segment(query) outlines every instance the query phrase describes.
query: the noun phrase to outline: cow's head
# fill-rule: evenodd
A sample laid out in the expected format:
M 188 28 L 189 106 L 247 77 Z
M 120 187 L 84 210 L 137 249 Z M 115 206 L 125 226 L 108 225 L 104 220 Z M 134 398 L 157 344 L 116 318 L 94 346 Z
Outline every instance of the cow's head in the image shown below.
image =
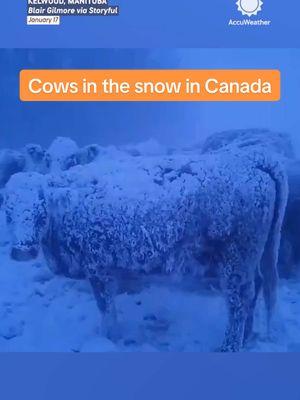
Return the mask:
M 26 167 L 22 170 L 26 171 L 31 172 L 33 171 L 45 174 L 49 172 L 50 171 L 51 163 L 51 159 L 49 155 L 40 145 L 34 144 L 27 144 L 24 148 L 23 152 L 25 156 L 26 160 Z
M 66 164 L 66 160 L 70 157 L 72 160 L 73 155 L 78 152 L 78 147 L 76 143 L 72 139 L 64 137 L 57 137 L 52 143 L 46 153 L 46 157 L 51 160 L 51 171 L 56 172 L 68 169 Z M 69 168 L 72 166 L 74 165 L 70 165 Z
M 84 165 L 88 164 L 92 162 L 99 156 L 100 152 L 100 148 L 98 145 L 94 144 L 95 145 L 88 145 L 79 150 L 72 154 L 71 154 L 64 160 L 63 161 L 61 165 L 62 170 L 68 170 L 73 167 L 79 165 Z
M 18 261 L 26 261 L 34 258 L 38 255 L 41 239 L 47 223 L 47 210 L 46 201 L 43 188 L 44 177 L 37 173 L 19 173 L 12 177 L 6 186 L 5 203 L 5 208 L 7 223 L 11 236 L 11 257 Z

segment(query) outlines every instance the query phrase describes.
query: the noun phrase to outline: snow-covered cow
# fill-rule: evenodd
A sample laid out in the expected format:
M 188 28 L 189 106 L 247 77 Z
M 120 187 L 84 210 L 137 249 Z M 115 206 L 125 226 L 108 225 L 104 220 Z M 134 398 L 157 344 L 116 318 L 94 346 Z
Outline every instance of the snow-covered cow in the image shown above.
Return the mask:
M 240 130 L 232 130 L 215 133 L 208 137 L 201 146 L 201 152 L 204 154 L 225 150 L 233 147 L 243 149 L 254 147 L 264 148 L 281 156 L 287 171 L 289 186 L 289 196 L 283 225 L 282 240 L 279 255 L 279 272 L 281 277 L 288 278 L 299 273 L 300 261 L 300 165 L 300 161 L 296 159 L 291 139 L 289 135 L 285 133 L 275 132 L 265 129 L 244 129 Z M 210 274 L 214 275 L 214 271 L 209 271 Z
M 24 148 L 20 150 L 2 149 L 0 152 L 0 188 L 3 188 L 13 174 L 20 172 L 30 171 L 42 173 L 47 173 L 50 169 L 51 162 L 47 153 L 40 145 L 34 144 L 27 144 Z
M 93 145 L 87 145 L 80 149 L 78 149 L 74 152 L 67 156 L 64 160 L 62 164 L 62 170 L 68 170 L 73 167 L 79 165 L 85 165 L 95 161 L 95 160 L 101 152 L 101 147 L 95 144 L 91 144 Z
M 20 172 L 38 172 L 42 174 L 48 173 L 52 170 L 57 171 L 68 169 L 66 165 L 68 159 L 75 154 L 79 153 L 82 154 L 75 165 L 83 163 L 84 154 L 88 153 L 85 158 L 87 159 L 89 154 L 91 160 L 92 156 L 93 150 L 88 151 L 89 148 L 94 146 L 87 146 L 87 148 L 79 149 L 76 143 L 72 139 L 63 137 L 57 137 L 51 144 L 48 150 L 43 149 L 39 144 L 28 144 L 19 150 L 4 149 L 0 150 L 0 188 L 3 188 L 13 174 Z M 90 162 L 88 159 L 85 163 Z
M 286 164 L 289 186 L 289 195 L 282 232 L 282 241 L 279 254 L 279 274 L 285 278 L 289 278 L 296 275 L 299 275 L 300 267 L 300 160 L 289 160 Z
M 287 158 L 294 158 L 294 149 L 290 138 L 288 134 L 280 132 L 276 132 L 266 129 L 236 129 L 214 133 L 207 138 L 201 146 L 202 155 L 224 149 L 227 146 L 234 145 L 238 148 L 243 148 L 247 147 L 260 146 L 266 149 L 267 152 L 272 151 Z
M 103 328 L 108 336 L 115 337 L 117 325 L 114 300 L 120 275 L 124 272 L 131 274 L 149 274 L 156 272 L 163 274 L 198 274 L 203 264 L 213 263 L 218 266 L 228 310 L 228 325 L 221 351 L 238 351 L 252 330 L 253 315 L 259 284 L 255 289 L 255 278 L 261 275 L 267 310 L 270 318 L 275 303 L 277 279 L 277 260 L 281 227 L 287 200 L 287 181 L 284 170 L 277 161 L 267 157 L 264 153 L 238 151 L 195 157 L 193 161 L 184 157 L 146 158 L 133 162 L 119 162 L 111 172 L 105 170 L 106 162 L 87 173 L 87 166 L 77 169 L 78 176 L 66 173 L 61 179 L 33 174 L 15 174 L 7 184 L 6 205 L 7 220 L 12 236 L 11 256 L 17 260 L 33 258 L 37 253 L 41 244 L 47 261 L 53 269 L 62 264 L 66 271 L 76 271 L 89 279 L 100 310 L 104 315 Z

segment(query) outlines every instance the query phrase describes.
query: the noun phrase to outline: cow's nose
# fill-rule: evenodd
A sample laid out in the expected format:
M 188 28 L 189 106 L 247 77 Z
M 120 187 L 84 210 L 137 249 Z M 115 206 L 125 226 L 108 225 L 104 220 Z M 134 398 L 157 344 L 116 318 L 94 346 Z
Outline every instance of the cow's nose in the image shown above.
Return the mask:
M 32 247 L 24 249 L 21 249 L 17 247 L 13 247 L 11 251 L 11 258 L 17 261 L 28 261 L 33 259 L 37 257 L 38 253 L 38 251 L 36 247 Z

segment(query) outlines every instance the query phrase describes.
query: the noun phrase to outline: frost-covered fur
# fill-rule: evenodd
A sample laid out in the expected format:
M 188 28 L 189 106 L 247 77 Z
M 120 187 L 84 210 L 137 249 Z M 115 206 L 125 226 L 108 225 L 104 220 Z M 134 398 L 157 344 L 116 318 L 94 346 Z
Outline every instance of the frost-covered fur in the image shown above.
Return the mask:
M 273 151 L 276 153 L 288 158 L 294 158 L 294 153 L 293 146 L 290 138 L 288 134 L 278 132 L 274 132 L 267 129 L 237 129 L 235 130 L 231 130 L 214 133 L 205 140 L 201 147 L 202 154 L 205 154 L 223 149 L 227 146 L 233 145 L 241 149 L 246 147 L 248 148 L 254 146 L 261 146 L 268 151 Z
M 279 256 L 279 270 L 282 277 L 289 278 L 298 274 L 299 274 L 300 266 L 300 160 L 290 160 L 286 163 L 289 185 L 289 195 L 285 218 L 283 223 L 282 240 Z
M 289 184 L 289 195 L 283 227 L 282 236 L 282 240 L 279 253 L 279 272 L 281 277 L 289 278 L 298 274 L 300 265 L 300 169 L 300 161 L 294 158 L 294 152 L 292 142 L 288 134 L 275 132 L 264 129 L 245 129 L 243 130 L 231 130 L 213 134 L 206 139 L 201 148 L 203 154 L 219 151 L 231 151 L 236 148 L 245 149 L 255 147 L 259 147 L 282 157 L 287 172 Z M 214 274 L 213 269 L 210 274 Z
M 137 161 L 122 160 L 114 161 L 115 167 L 107 168 L 108 160 L 102 160 L 103 164 L 75 168 L 72 172 L 63 174 L 59 178 L 51 176 L 44 177 L 38 174 L 16 174 L 7 185 L 6 208 L 7 218 L 12 234 L 12 256 L 22 259 L 22 254 L 32 255 L 41 241 L 48 264 L 55 269 L 62 266 L 65 272 L 85 276 L 90 280 L 99 308 L 105 317 L 104 329 L 107 335 L 115 338 L 118 334 L 114 300 L 121 272 L 149 274 L 156 271 L 162 274 L 197 274 L 203 264 L 214 263 L 218 267 L 227 304 L 229 321 L 221 351 L 238 351 L 251 332 L 256 297 L 255 278 L 262 276 L 267 309 L 270 315 L 275 302 L 277 275 L 276 267 L 281 226 L 287 199 L 287 182 L 284 172 L 279 163 L 256 151 L 244 153 L 240 151 L 194 158 L 193 162 L 185 157 L 150 157 Z

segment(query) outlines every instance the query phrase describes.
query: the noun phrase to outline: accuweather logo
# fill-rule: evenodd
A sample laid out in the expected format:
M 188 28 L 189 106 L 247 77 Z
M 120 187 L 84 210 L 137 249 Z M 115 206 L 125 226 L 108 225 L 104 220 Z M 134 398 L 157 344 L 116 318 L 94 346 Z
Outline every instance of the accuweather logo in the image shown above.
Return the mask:
M 238 11 L 239 11 L 244 15 L 246 15 L 250 17 L 254 15 L 254 16 L 258 15 L 256 14 L 262 10 L 262 8 L 263 2 L 260 0 L 238 0 L 236 3 L 238 7 Z
M 262 7 L 264 2 L 260 0 L 240 0 L 236 1 L 234 0 L 238 11 L 245 17 L 242 19 L 229 19 L 228 25 L 232 27 L 238 27 L 236 26 L 243 27 L 267 27 L 271 25 L 271 20 L 265 19 L 257 18 L 258 13 L 262 12 Z

